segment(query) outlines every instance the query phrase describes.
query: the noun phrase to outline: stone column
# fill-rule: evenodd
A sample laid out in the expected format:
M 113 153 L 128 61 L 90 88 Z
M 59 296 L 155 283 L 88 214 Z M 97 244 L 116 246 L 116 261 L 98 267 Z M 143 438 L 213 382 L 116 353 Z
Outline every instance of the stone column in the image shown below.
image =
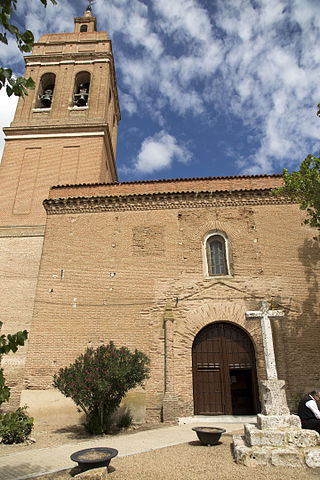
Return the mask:
M 178 415 L 177 410 L 178 405 L 177 398 L 174 391 L 174 351 L 173 347 L 174 327 L 174 318 L 171 306 L 167 306 L 164 313 L 163 323 L 164 331 L 164 393 L 162 405 L 162 416 L 164 422 L 175 421 Z

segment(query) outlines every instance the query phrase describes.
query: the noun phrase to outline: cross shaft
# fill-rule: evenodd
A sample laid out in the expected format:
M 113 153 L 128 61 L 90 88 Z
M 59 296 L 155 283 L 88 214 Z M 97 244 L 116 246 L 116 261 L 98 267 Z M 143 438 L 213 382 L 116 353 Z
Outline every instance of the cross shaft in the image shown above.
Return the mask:
M 259 302 L 260 310 L 256 311 L 250 311 L 246 312 L 246 319 L 260 318 L 261 327 L 263 344 L 267 376 L 267 379 L 278 379 L 275 357 L 273 342 L 271 325 L 270 318 L 283 317 L 284 315 L 283 311 L 279 310 L 269 310 L 267 301 L 264 301 Z

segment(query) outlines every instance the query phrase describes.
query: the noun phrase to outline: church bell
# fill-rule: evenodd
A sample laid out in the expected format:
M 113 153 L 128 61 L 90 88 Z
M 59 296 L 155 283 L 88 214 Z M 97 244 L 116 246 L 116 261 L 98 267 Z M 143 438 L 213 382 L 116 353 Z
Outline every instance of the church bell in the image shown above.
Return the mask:
M 88 88 L 85 86 L 81 84 L 79 88 L 79 92 L 78 93 L 74 95 L 75 103 L 76 106 L 81 107 L 85 106 L 87 105 L 88 97 Z
M 40 98 L 41 103 L 43 107 L 48 108 L 51 106 L 52 98 L 52 90 L 50 89 L 46 89 L 44 93 Z

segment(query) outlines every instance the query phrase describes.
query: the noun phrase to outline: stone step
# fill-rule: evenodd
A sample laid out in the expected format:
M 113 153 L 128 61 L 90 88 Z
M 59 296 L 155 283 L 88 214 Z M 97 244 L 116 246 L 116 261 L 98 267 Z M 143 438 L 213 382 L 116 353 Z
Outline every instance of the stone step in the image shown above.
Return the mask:
M 269 415 L 257 414 L 257 427 L 260 429 L 274 429 L 288 427 L 294 427 L 301 430 L 301 425 L 300 418 L 296 415 Z
M 283 447 L 288 446 L 299 447 L 314 447 L 320 445 L 320 435 L 315 431 L 298 429 L 293 427 L 269 430 L 262 430 L 251 424 L 246 424 L 244 427 L 244 432 L 245 442 L 247 446 L 260 446 Z
M 214 415 L 210 416 L 202 415 L 195 415 L 188 417 L 179 417 L 178 421 L 179 425 L 185 424 L 208 423 L 241 423 L 239 424 L 248 423 L 257 423 L 257 415 Z
M 269 446 L 247 446 L 244 436 L 234 435 L 233 438 L 233 451 L 236 463 L 252 467 L 258 465 L 267 465 L 291 467 L 296 467 L 307 466 L 311 468 L 320 468 L 320 446 L 316 447 L 299 447 L 301 448 L 290 446 L 277 447 Z

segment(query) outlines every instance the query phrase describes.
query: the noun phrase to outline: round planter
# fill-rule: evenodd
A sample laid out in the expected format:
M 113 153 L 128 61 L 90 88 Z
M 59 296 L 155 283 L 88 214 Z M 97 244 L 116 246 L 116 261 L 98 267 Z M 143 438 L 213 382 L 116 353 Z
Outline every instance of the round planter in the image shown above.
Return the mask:
M 198 438 L 202 444 L 209 445 L 214 445 L 218 444 L 220 438 L 222 434 L 222 433 L 226 432 L 226 430 L 221 428 L 213 427 L 195 427 L 191 429 L 196 432 L 198 437 Z
M 118 455 L 118 450 L 112 448 L 106 447 L 96 447 L 78 451 L 74 453 L 70 456 L 71 460 L 78 463 L 79 467 L 83 470 L 102 467 L 108 467 L 111 459 Z

